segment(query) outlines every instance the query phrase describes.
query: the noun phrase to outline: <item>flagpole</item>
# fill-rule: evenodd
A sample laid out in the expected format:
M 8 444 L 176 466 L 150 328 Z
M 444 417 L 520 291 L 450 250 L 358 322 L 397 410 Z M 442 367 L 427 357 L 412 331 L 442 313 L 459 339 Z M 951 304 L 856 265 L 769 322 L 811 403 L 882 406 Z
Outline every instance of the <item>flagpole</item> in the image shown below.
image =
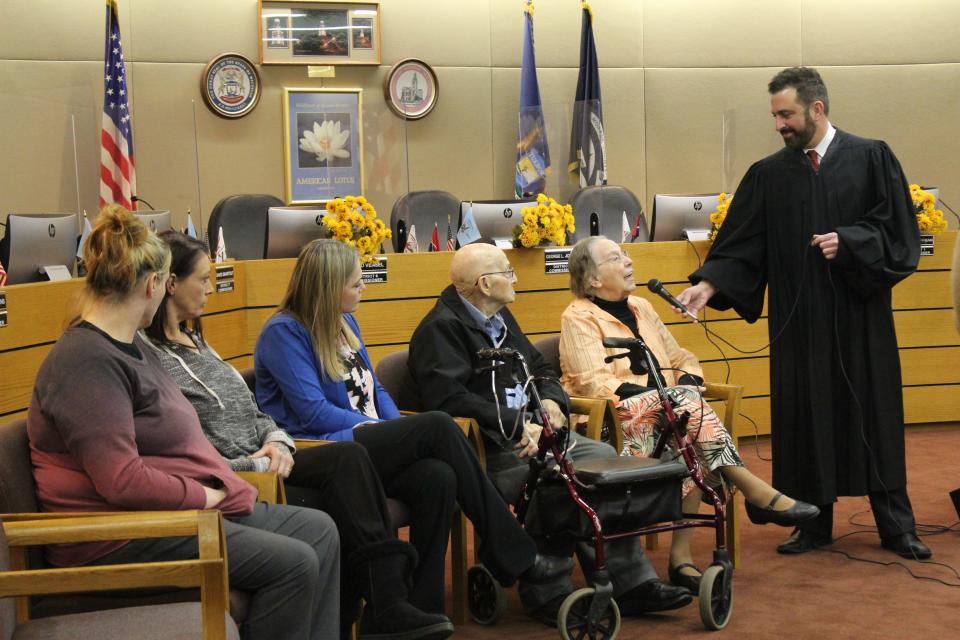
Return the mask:
M 72 136 L 73 150 L 75 174 L 75 183 L 76 191 L 77 209 L 78 213 L 82 210 L 80 201 L 79 176 L 76 129 L 75 124 L 75 115 L 71 112 L 71 122 Z
M 408 123 L 406 102 L 404 103 L 404 139 L 405 161 L 405 168 L 407 188 L 407 193 L 410 193 L 410 182 L 411 184 L 410 175 L 409 150 Z
M 200 175 L 199 145 L 198 140 L 198 131 L 195 100 L 191 99 L 193 122 L 193 129 L 195 145 L 195 158 L 197 187 L 198 209 L 198 215 L 200 226 L 198 233 L 198 237 L 203 237 L 204 229 L 204 225 L 202 211 L 202 201 Z

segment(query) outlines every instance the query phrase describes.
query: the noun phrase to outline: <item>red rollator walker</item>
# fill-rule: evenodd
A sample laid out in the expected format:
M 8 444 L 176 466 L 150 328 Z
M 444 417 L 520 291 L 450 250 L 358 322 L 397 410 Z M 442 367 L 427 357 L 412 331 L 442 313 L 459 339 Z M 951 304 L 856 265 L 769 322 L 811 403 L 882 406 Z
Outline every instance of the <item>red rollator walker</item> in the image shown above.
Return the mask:
M 694 527 L 714 528 L 716 543 L 712 563 L 703 573 L 699 589 L 700 616 L 707 629 L 722 630 L 729 622 L 733 605 L 733 568 L 727 549 L 725 524 L 726 496 L 707 485 L 687 432 L 688 412 L 676 413 L 674 402 L 657 374 L 649 377 L 655 381 L 666 421 L 650 458 L 620 457 L 571 462 L 566 456 L 567 428 L 552 428 L 526 362 L 518 351 L 503 348 L 478 351 L 481 360 L 494 360 L 494 367 L 506 369 L 522 383 L 543 426 L 538 453 L 530 462 L 528 475 L 515 514 L 532 535 L 560 536 L 594 544 L 596 564 L 591 586 L 571 592 L 559 609 L 557 625 L 563 640 L 613 640 L 620 630 L 620 614 L 605 561 L 604 542 Z M 495 624 L 505 613 L 506 598 L 502 587 L 481 564 L 468 570 L 469 607 L 473 620 L 481 624 Z M 688 476 L 704 493 L 704 500 L 713 506 L 713 514 L 682 513 L 682 481 Z M 650 352 L 642 339 L 606 338 L 604 347 L 628 349 L 621 354 L 608 356 L 608 360 L 625 357 L 633 350 L 642 354 L 651 372 L 656 370 Z M 557 464 L 547 464 L 550 453 Z

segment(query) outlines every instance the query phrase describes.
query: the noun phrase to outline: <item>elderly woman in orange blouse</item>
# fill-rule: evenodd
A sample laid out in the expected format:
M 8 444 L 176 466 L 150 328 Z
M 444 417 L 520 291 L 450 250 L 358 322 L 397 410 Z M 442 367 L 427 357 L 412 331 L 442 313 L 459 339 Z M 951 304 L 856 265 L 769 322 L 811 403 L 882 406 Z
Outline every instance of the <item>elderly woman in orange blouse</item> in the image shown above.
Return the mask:
M 605 337 L 642 338 L 652 353 L 656 372 L 680 411 L 689 412 L 688 432 L 695 444 L 696 453 L 708 483 L 717 487 L 723 481 L 741 490 L 747 502 L 747 513 L 753 523 L 792 526 L 819 514 L 818 507 L 785 496 L 745 468 L 730 436 L 715 413 L 701 398 L 703 371 L 696 357 L 678 344 L 648 301 L 631 295 L 636 286 L 633 276 L 632 261 L 615 242 L 600 235 L 581 240 L 572 251 L 569 263 L 571 289 L 575 296 L 562 315 L 560 354 L 563 387 L 572 395 L 612 398 L 617 403 L 624 439 L 623 455 L 649 456 L 664 423 L 660 399 L 644 358 L 638 353 L 605 364 L 605 356 L 623 353 L 622 349 L 606 349 L 601 345 Z M 700 573 L 692 559 L 689 546 L 693 528 L 674 532 L 671 546 L 669 572 L 671 582 L 698 591 Z M 690 513 L 698 511 L 701 492 L 689 480 L 684 489 L 684 511 Z

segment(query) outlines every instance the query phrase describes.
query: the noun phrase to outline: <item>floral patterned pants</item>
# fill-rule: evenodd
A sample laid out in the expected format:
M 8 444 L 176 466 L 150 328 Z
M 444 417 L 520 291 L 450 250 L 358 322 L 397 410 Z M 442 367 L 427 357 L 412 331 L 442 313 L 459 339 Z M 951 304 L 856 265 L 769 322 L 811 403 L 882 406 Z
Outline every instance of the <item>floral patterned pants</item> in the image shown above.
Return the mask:
M 715 412 L 703 399 L 698 389 L 690 386 L 669 387 L 667 392 L 675 402 L 675 413 L 688 412 L 687 434 L 692 442 L 706 481 L 711 487 L 721 487 L 722 479 L 719 469 L 725 466 L 744 466 L 731 437 Z M 654 389 L 622 400 L 617 407 L 624 443 L 620 456 L 650 457 L 666 421 L 659 395 Z M 695 486 L 691 479 L 687 477 L 684 481 L 683 496 L 687 495 Z M 676 442 L 668 442 L 668 450 L 676 451 Z

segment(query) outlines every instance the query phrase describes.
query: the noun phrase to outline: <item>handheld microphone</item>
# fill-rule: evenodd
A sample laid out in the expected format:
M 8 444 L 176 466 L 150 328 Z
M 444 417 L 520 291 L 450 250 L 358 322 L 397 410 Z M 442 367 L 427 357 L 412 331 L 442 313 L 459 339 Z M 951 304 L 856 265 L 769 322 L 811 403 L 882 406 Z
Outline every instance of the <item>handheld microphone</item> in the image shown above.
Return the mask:
M 491 359 L 497 359 L 504 360 L 514 358 L 517 354 L 516 350 L 508 348 L 486 348 L 478 350 L 477 354 L 479 358 L 484 360 Z
M 697 316 L 690 311 L 663 287 L 662 282 L 657 279 L 650 279 L 647 285 L 649 290 L 662 298 L 672 306 L 680 310 L 694 322 L 699 322 Z
M 155 210 L 155 209 L 152 204 L 151 204 L 146 200 L 142 198 L 135 195 L 134 195 L 132 196 L 131 197 L 131 201 L 135 203 L 138 202 L 142 202 L 148 206 L 151 210 Z

